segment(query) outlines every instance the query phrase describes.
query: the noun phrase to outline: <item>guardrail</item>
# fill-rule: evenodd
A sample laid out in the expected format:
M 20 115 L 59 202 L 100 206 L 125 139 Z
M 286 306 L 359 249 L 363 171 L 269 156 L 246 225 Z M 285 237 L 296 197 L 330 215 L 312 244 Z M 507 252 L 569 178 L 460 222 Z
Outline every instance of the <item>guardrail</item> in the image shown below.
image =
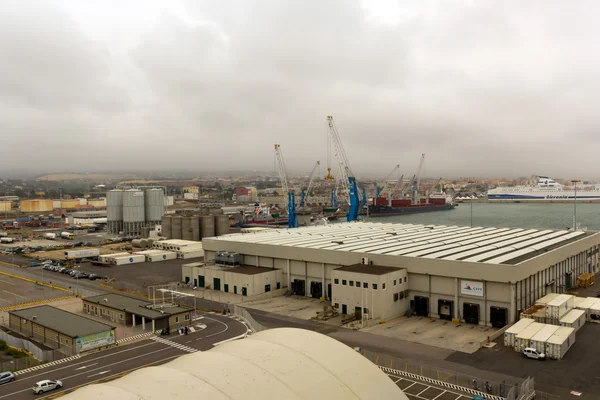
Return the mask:
M 248 311 L 244 308 L 234 303 L 233 309 L 233 313 L 238 316 L 245 320 L 250 329 L 254 332 L 259 332 L 267 329 L 255 320 Z

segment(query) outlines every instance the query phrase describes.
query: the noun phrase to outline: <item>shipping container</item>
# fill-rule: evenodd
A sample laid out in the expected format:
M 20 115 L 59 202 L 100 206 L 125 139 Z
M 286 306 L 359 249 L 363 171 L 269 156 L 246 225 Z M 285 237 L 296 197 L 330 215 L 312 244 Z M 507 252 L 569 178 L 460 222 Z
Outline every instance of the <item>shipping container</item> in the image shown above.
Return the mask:
M 589 316 L 589 322 L 598 323 L 600 323 L 600 299 L 596 299 L 596 302 L 591 306 L 590 307 L 588 312 Z
M 546 310 L 544 305 L 540 304 L 537 304 L 530 307 L 524 311 L 520 315 L 520 319 L 532 319 L 536 322 L 542 323 L 546 323 Z
M 508 347 L 514 347 L 515 343 L 516 335 L 535 322 L 533 319 L 521 319 L 505 331 L 504 336 L 504 345 Z
M 146 260 L 150 262 L 157 262 L 169 260 L 177 259 L 177 254 L 174 252 L 160 252 L 154 254 L 146 255 Z
M 537 300 L 535 304 L 540 304 L 545 306 L 550 302 L 560 295 L 561 294 L 555 293 L 550 293 Z
M 113 258 L 117 256 L 122 256 L 130 254 L 131 253 L 125 252 L 121 252 L 119 253 L 114 253 L 110 254 L 100 255 L 98 260 L 101 262 L 105 263 L 109 262 L 111 258 Z
M 579 308 L 579 305 L 587 298 L 579 297 L 575 297 L 574 300 L 574 308 L 577 309 Z
M 544 353 L 546 348 L 546 344 L 549 338 L 556 333 L 560 326 L 554 325 L 548 325 L 546 324 L 541 330 L 532 337 L 529 343 L 528 347 L 536 349 L 539 353 Z
M 574 328 L 576 332 L 585 324 L 586 320 L 586 312 L 583 310 L 574 309 L 569 312 L 561 318 L 559 322 L 560 326 L 569 327 Z
M 65 251 L 65 257 L 68 259 L 75 259 L 88 258 L 95 257 L 99 256 L 101 250 L 97 249 L 82 249 L 80 250 L 73 250 Z
M 560 320 L 561 317 L 574 308 L 574 296 L 570 295 L 562 294 L 546 304 L 546 316 L 547 318 Z
M 202 250 L 193 250 L 189 251 L 183 251 L 177 252 L 177 257 L 180 259 L 188 259 L 199 258 L 204 257 L 204 251 Z
M 112 259 L 112 264 L 117 265 L 121 265 L 138 263 L 142 263 L 146 261 L 146 257 L 143 255 L 133 254 L 131 254 L 127 256 L 119 256 Z
M 530 342 L 531 338 L 541 330 L 546 325 L 540 323 L 534 322 L 524 329 L 518 334 L 515 337 L 515 351 L 519 352 L 523 352 L 524 349 L 528 347 Z
M 579 302 L 579 304 L 574 308 L 585 311 L 586 315 L 586 321 L 590 322 L 590 310 L 599 299 L 592 297 L 589 297 L 585 298 L 577 298 L 583 300 Z
M 567 327 L 559 327 L 553 336 L 549 338 L 546 344 L 546 348 L 545 353 L 548 358 L 559 360 L 562 359 L 567 352 L 575 342 L 575 329 Z

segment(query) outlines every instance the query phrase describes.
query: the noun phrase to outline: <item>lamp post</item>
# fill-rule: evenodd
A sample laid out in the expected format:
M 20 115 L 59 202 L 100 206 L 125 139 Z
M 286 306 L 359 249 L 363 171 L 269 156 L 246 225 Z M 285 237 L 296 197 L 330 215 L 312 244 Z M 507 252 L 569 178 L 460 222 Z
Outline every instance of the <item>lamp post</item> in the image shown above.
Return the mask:
M 573 230 L 576 231 L 577 229 L 577 211 L 576 207 L 577 201 L 577 184 L 578 180 L 571 180 L 571 181 L 574 185 L 574 207 L 573 226 Z

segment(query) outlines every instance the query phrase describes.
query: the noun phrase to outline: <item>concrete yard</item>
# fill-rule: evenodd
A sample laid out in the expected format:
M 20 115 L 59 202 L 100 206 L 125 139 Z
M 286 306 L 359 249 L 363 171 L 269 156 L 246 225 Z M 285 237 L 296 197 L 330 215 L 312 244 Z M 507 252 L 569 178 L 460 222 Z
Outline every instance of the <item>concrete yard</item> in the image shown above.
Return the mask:
M 6 275 L 0 273 L 0 307 L 4 307 L 19 304 L 27 303 L 44 300 L 66 296 L 71 294 L 68 292 L 40 285 Z
M 306 320 L 316 316 L 318 312 L 322 312 L 324 305 L 331 305 L 327 302 L 323 303 L 318 299 L 298 296 L 282 297 L 246 302 L 242 303 L 244 307 L 273 313 L 281 315 L 293 317 Z
M 496 331 L 496 329 L 482 326 L 463 323 L 459 324 L 455 324 L 450 321 L 424 317 L 413 316 L 409 318 L 403 317 L 392 320 L 382 324 L 363 329 L 363 331 L 375 334 L 394 338 L 467 353 L 473 353 L 479 350 L 480 344 Z

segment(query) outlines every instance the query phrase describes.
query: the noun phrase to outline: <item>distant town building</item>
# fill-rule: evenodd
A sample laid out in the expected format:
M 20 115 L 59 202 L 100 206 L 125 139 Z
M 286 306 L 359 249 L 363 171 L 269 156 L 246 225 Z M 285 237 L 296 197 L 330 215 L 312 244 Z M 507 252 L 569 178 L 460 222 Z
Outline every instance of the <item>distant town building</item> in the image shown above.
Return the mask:
M 258 196 L 257 189 L 254 187 L 237 187 L 235 190 L 235 195 L 236 201 L 241 202 L 254 202 L 258 201 Z

